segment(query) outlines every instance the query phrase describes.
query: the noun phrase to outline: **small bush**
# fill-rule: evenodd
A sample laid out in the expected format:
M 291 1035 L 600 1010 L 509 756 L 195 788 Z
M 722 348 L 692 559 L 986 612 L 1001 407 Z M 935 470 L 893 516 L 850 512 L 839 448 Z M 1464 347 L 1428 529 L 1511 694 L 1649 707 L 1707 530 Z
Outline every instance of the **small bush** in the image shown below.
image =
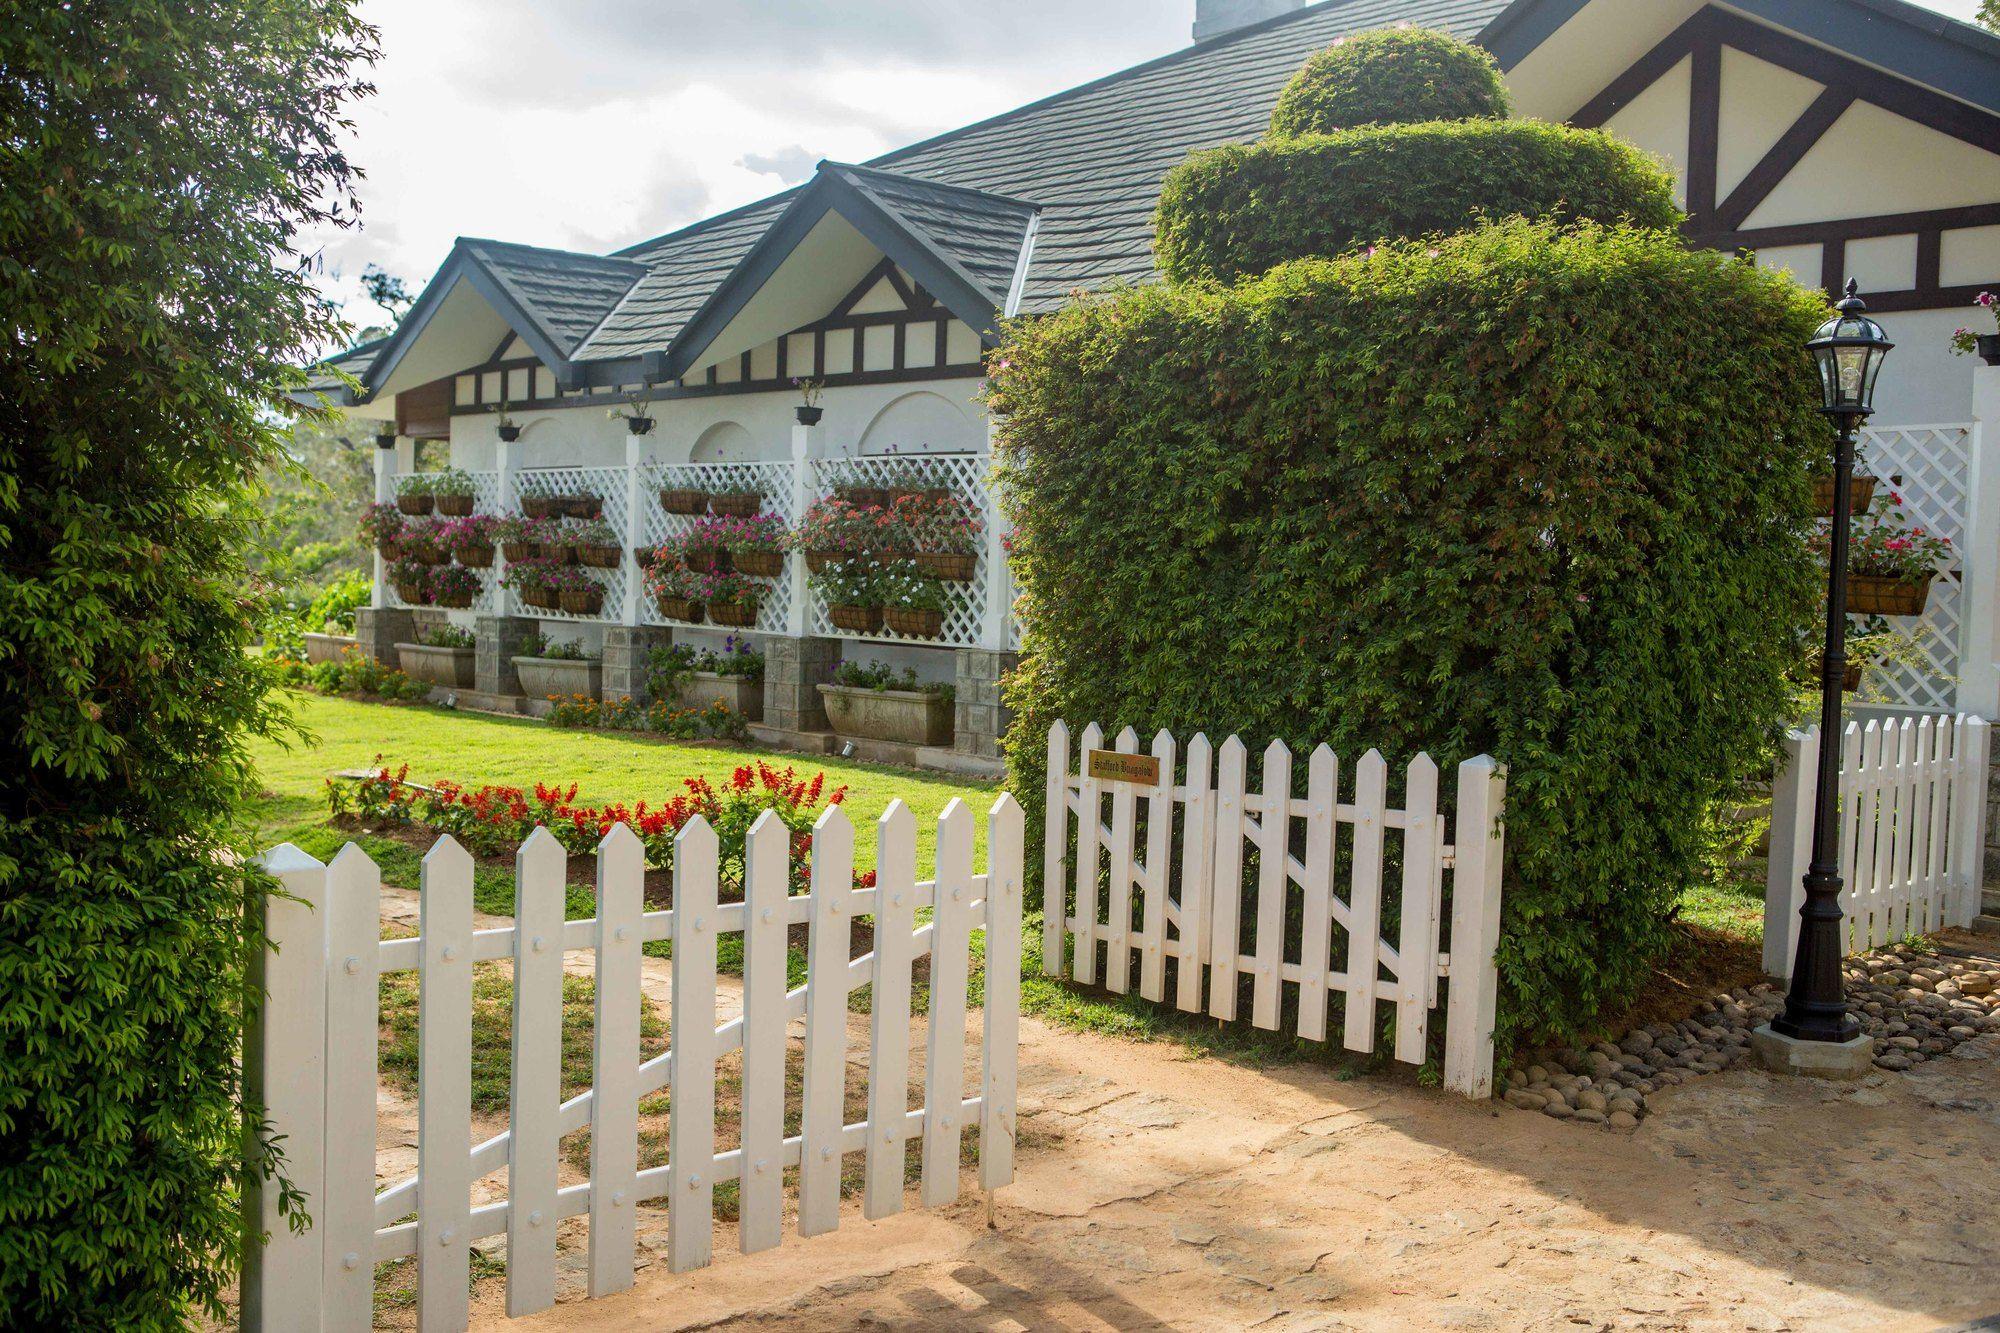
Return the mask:
M 1485 50 L 1440 31 L 1402 27 L 1358 34 L 1312 56 L 1281 93 L 1271 119 L 1273 138 L 1325 133 L 1364 125 L 1505 118 L 1511 105 L 1496 62 Z
M 1606 133 L 1527 121 L 1473 121 L 1387 126 L 1247 145 L 1229 145 L 1193 154 L 1165 182 L 1157 213 L 1157 262 L 1169 281 L 1236 280 L 1303 257 L 1331 257 L 1381 241 L 1463 231 L 1485 220 L 1517 216 L 1671 229 L 1681 222 L 1670 173 L 1646 153 Z

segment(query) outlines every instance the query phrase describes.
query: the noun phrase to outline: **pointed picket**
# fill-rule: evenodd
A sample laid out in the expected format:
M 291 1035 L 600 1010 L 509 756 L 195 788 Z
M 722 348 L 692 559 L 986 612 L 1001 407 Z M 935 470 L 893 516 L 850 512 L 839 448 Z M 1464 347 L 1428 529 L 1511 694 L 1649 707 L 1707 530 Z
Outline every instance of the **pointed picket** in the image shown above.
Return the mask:
M 1386 818 L 1386 762 L 1378 750 L 1369 750 L 1357 765 L 1355 803 L 1356 811 L 1349 907 L 1349 940 L 1343 1044 L 1349 1049 L 1365 1053 L 1373 1051 L 1380 948 L 1380 903 L 1384 833 Z
M 1913 834 L 1918 802 L 1918 751 L 1919 731 L 1916 719 L 1903 718 L 1899 730 L 1897 756 L 1898 788 L 1896 800 L 1895 856 L 1891 870 L 1894 893 L 1890 906 L 1889 939 L 1898 939 L 1923 930 L 1922 922 L 1911 917 L 1914 904 L 1911 881 L 1916 839 Z
M 1839 787 L 1840 795 L 1839 815 L 1841 827 L 1839 864 L 1842 881 L 1840 901 L 1844 917 L 1841 926 L 1843 953 L 1848 952 L 1854 905 L 1858 882 L 1857 866 L 1862 838 L 1864 807 L 1865 775 L 1862 770 L 1863 733 L 1860 723 L 1849 722 L 1843 732 Z
M 1230 1021 L 1236 1018 L 1241 931 L 1246 751 L 1239 737 L 1231 735 L 1219 750 L 1211 883 L 1210 1014 L 1219 1020 Z
M 965 1019 L 969 939 L 972 922 L 974 819 L 971 809 L 955 796 L 939 817 L 936 842 L 935 904 L 932 928 L 929 1023 L 927 1040 L 924 1133 L 922 1152 L 921 1201 L 926 1206 L 941 1206 L 957 1198 L 964 1075 Z
M 421 939 L 418 1038 L 419 1055 L 418 1320 L 426 1330 L 466 1328 L 469 1320 L 470 1217 L 471 1029 L 473 975 L 472 857 L 448 835 L 440 839 L 423 859 L 420 898 Z
M 1298 1035 L 1306 1040 L 1324 1041 L 1328 1009 L 1328 978 L 1331 944 L 1332 915 L 1331 910 L 1337 819 L 1338 759 L 1328 745 L 1320 744 L 1311 754 L 1308 765 L 1308 806 L 1302 899 Z
M 520 1317 L 550 1308 L 555 1303 L 560 1135 L 563 956 L 567 852 L 547 827 L 538 827 L 517 851 L 510 1096 L 509 1204 L 507 1262 L 507 1310 L 509 1317 Z
M 850 927 L 853 895 L 853 829 L 844 811 L 838 806 L 827 809 L 816 822 L 813 836 L 801 1154 L 798 1224 L 800 1236 L 828 1233 L 837 1227 L 843 1132 Z
M 1405 821 L 1398 953 L 1398 991 L 1395 1046 L 1396 1059 L 1419 1065 L 1426 1059 L 1427 1020 L 1436 962 L 1441 881 L 1437 816 L 1439 772 L 1428 754 L 1420 754 L 1407 765 L 1405 783 Z
M 1290 814 L 1292 759 L 1289 748 L 1280 740 L 1273 740 L 1265 752 L 1263 765 L 1256 945 L 1252 1024 L 1270 1031 L 1279 1027 L 1282 967 L 1285 961 L 1285 930 L 1291 878 L 1288 870 L 1291 818 Z
M 1954 723 L 1948 719 L 1940 719 L 1930 734 L 1927 754 L 1925 787 L 1927 798 L 1923 811 L 1925 830 L 1920 836 L 1923 846 L 1923 890 L 1927 906 L 1926 921 L 1930 930 L 1942 929 L 1950 922 L 1948 880 L 1946 874 L 1946 844 L 1949 804 L 1951 747 L 1954 736 Z
M 1020 995 L 1020 952 L 1023 846 L 1023 812 L 1012 796 L 1003 793 L 988 816 L 988 890 L 986 900 L 986 952 L 980 1147 L 980 1180 L 983 1189 L 995 1190 L 1012 1182 L 1015 1138 Z
M 1140 940 L 1140 992 L 1143 999 L 1160 1002 L 1164 996 L 1164 974 L 1166 951 L 1166 907 L 1170 877 L 1171 842 L 1175 811 L 1176 741 L 1164 728 L 1156 734 L 1150 750 L 1160 772 L 1155 786 L 1147 795 L 1147 837 L 1145 863 L 1148 878 L 1142 905 L 1142 936 Z
M 1072 966 L 1074 979 L 1084 985 L 1094 984 L 1096 977 L 1096 942 L 1099 937 L 1097 918 L 1099 895 L 1098 876 L 1100 861 L 1101 786 L 1090 774 L 1089 755 L 1102 747 L 1102 731 L 1094 721 L 1085 727 L 1079 746 L 1080 779 L 1077 824 L 1078 845 Z
M 1186 799 L 1182 825 L 1178 909 L 1176 1005 L 1183 1012 L 1201 1012 L 1203 1002 L 1203 982 L 1209 951 L 1209 917 L 1215 795 L 1211 787 L 1213 753 L 1205 734 L 1197 733 L 1187 745 Z
M 1043 898 L 1043 975 L 1056 978 L 1062 974 L 1069 885 L 1066 880 L 1069 817 L 1068 794 L 1070 739 L 1067 725 L 1059 719 L 1051 727 L 1047 742 L 1044 809 L 1045 837 L 1042 890 Z
M 1884 734 L 1880 724 L 1872 720 L 1864 724 L 1862 733 L 1861 786 L 1859 797 L 1860 836 L 1857 845 L 1855 879 L 1846 889 L 1849 903 L 1843 925 L 1852 931 L 1848 952 L 1870 946 L 1872 927 L 1871 916 L 1878 889 L 1878 849 L 1881 841 L 1883 782 L 1882 757 Z
M 1133 868 L 1133 845 L 1135 833 L 1136 788 L 1130 782 L 1113 782 L 1111 796 L 1111 837 L 1108 855 L 1108 908 L 1105 986 L 1116 994 L 1129 990 Z M 1118 735 L 1114 747 L 1119 754 L 1137 754 L 1138 742 L 1135 730 L 1128 726 Z
M 864 1216 L 872 1221 L 901 1211 L 908 1122 L 908 1077 L 915 898 L 915 816 L 900 799 L 893 800 L 877 821 L 877 881 L 872 952 L 867 1146 L 864 1171 Z
M 669 1268 L 674 1273 L 688 1272 L 706 1265 L 712 1257 L 716 1042 L 716 991 L 719 875 L 717 835 L 703 817 L 695 816 L 676 836 L 673 866 L 672 1068 L 670 1082 L 669 1164 Z
M 324 1323 L 329 1328 L 364 1327 L 372 1320 L 375 1222 L 378 1050 L 381 873 L 359 846 L 350 842 L 334 857 L 327 870 L 327 1013 L 325 1107 L 325 1193 L 312 1209 L 323 1235 Z
M 637 1154 L 640 1041 L 641 920 L 643 911 L 644 846 L 626 824 L 618 824 L 601 841 L 597 850 L 593 1095 L 590 1148 L 591 1186 L 587 1290 L 593 1299 L 631 1288 L 634 1283 L 636 1256 Z
M 740 1248 L 747 1254 L 777 1247 L 782 1240 L 782 1181 L 787 1040 L 789 831 L 775 810 L 764 811 L 746 837 L 742 1098 L 739 1215 Z

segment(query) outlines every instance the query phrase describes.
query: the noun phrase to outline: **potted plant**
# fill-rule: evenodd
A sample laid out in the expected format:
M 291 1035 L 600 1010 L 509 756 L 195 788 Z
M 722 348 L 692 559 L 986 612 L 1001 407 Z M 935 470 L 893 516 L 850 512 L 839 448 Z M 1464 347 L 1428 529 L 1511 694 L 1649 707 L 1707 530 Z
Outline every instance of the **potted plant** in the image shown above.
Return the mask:
M 756 515 L 762 506 L 763 498 L 761 491 L 754 487 L 730 487 L 709 492 L 708 509 L 717 516 L 746 518 Z
M 1892 507 L 1886 514 L 1858 517 L 1851 521 L 1847 610 L 1855 615 L 1916 616 L 1924 613 L 1931 585 L 1941 565 L 1954 554 L 1949 539 L 1934 536 L 1919 526 L 1906 526 L 1902 510 Z M 1816 532 L 1814 546 L 1823 557 L 1831 551 L 1828 533 Z
M 912 547 L 911 558 L 921 572 L 946 581 L 965 582 L 976 576 L 983 525 L 975 506 L 948 493 L 940 495 L 923 490 L 906 496 L 893 506 L 894 517 Z
M 307 632 L 302 636 L 307 664 L 314 665 L 339 662 L 346 651 L 358 646 L 351 618 L 345 623 L 338 619 L 325 620 L 319 633 Z
M 659 560 L 659 548 L 655 546 L 635 546 L 633 550 L 634 562 L 641 571 L 651 570 Z
M 656 423 L 652 414 L 652 402 L 649 394 L 641 391 L 632 395 L 622 407 L 611 409 L 609 415 L 614 419 L 625 420 L 629 435 L 637 437 L 644 436 L 652 431 Z
M 493 538 L 510 564 L 535 558 L 540 548 L 542 521 L 522 514 L 504 516 L 495 520 L 492 529 Z
M 912 669 L 895 672 L 877 661 L 864 666 L 845 662 L 836 670 L 832 683 L 817 686 L 834 731 L 840 736 L 922 746 L 945 745 L 952 738 L 954 690 L 950 685 L 920 683 Z
M 551 581 L 552 572 L 558 567 L 546 560 L 537 557 L 516 562 L 510 561 L 501 585 L 516 592 L 523 604 L 537 609 L 554 610 L 557 606 Z
M 431 476 L 425 473 L 411 473 L 398 480 L 396 505 L 401 513 L 411 516 L 431 515 L 435 506 L 435 498 L 431 490 Z
M 878 574 L 877 587 L 882 603 L 885 626 L 891 631 L 906 637 L 932 639 L 942 637 L 948 601 L 940 581 L 918 571 L 914 563 L 900 562 L 884 567 Z
M 696 653 L 685 646 L 655 651 L 656 680 L 667 679 L 673 686 L 677 702 L 685 708 L 702 709 L 720 703 L 747 721 L 761 721 L 765 658 L 745 638 L 732 634 L 726 637 L 720 650 L 709 649 Z M 654 697 L 661 697 L 666 691 L 656 688 Z
M 447 688 L 471 689 L 475 682 L 476 643 L 473 631 L 452 625 L 419 628 L 414 643 L 396 644 L 401 671 L 415 680 Z
M 833 488 L 833 497 L 858 509 L 868 510 L 886 508 L 890 501 L 890 492 L 884 487 L 856 482 L 836 484 Z
M 616 532 L 609 524 L 601 520 L 589 520 L 576 527 L 570 534 L 570 541 L 580 563 L 593 568 L 616 569 L 622 564 L 622 553 Z
M 561 503 L 556 496 L 545 494 L 522 495 L 520 502 L 523 513 L 533 519 L 547 519 L 559 517 L 562 511 Z
M 437 514 L 448 517 L 461 517 L 470 515 L 474 512 L 477 488 L 474 480 L 469 473 L 457 468 L 447 468 L 431 475 L 430 491 L 433 496 Z
M 1990 291 L 1980 292 L 1974 302 L 1996 326 L 1996 332 L 1980 334 L 1965 328 L 1958 329 L 1952 337 L 1952 346 L 1955 353 L 1963 355 L 1976 353 L 1987 366 L 2000 366 L 2000 296 Z
M 398 542 L 399 552 L 404 559 L 431 566 L 443 566 L 451 563 L 452 556 L 441 540 L 443 526 L 439 521 L 426 519 L 407 523 Z
M 705 609 L 694 595 L 695 575 L 678 563 L 665 559 L 663 550 L 662 557 L 646 574 L 646 587 L 660 613 L 668 619 L 697 625 L 704 619 Z
M 511 443 L 520 440 L 523 429 L 511 414 L 511 405 L 504 397 L 498 407 L 495 419 L 496 434 L 501 441 Z
M 491 517 L 475 515 L 450 519 L 442 525 L 438 537 L 443 548 L 463 566 L 476 569 L 490 568 L 494 561 L 498 521 Z
M 787 533 L 780 517 L 774 512 L 752 516 L 712 520 L 713 527 L 735 570 L 750 577 L 775 578 L 783 573 Z
M 539 558 L 552 564 L 563 565 L 575 563 L 576 553 L 571 526 L 561 518 L 543 520 L 538 534 L 539 540 L 538 550 Z
M 829 617 L 835 628 L 853 634 L 871 634 L 879 632 L 884 624 L 878 568 L 871 560 L 850 559 L 829 564 L 812 576 L 813 586 L 828 607 Z
M 824 410 L 818 405 L 824 389 L 824 381 L 814 378 L 794 378 L 793 385 L 802 394 L 802 402 L 795 409 L 796 419 L 801 426 L 816 426 L 823 420 Z
M 371 504 L 364 510 L 359 523 L 359 531 L 386 560 L 399 559 L 398 541 L 406 523 L 398 505 L 387 502 Z
M 1851 480 L 1850 491 L 1851 515 L 1861 515 L 1869 511 L 1877 486 L 1877 477 L 1856 474 Z M 1836 479 L 1830 474 L 1813 477 L 1815 512 L 1826 517 L 1832 517 L 1836 500 Z
M 662 562 L 678 564 L 695 573 L 705 573 L 726 570 L 731 567 L 729 551 L 723 540 L 720 525 L 723 521 L 704 519 L 694 524 L 682 535 L 668 539 L 660 548 Z
M 807 508 L 788 540 L 792 548 L 805 553 L 809 572 L 819 573 L 836 563 L 861 558 L 887 543 L 884 535 L 889 517 L 886 511 L 876 507 L 861 506 L 837 496 L 817 500 Z
M 755 626 L 762 591 L 759 585 L 733 571 L 719 570 L 696 575 L 693 595 L 705 605 L 708 617 L 715 624 L 739 628 L 750 628 Z
M 430 599 L 436 605 L 452 609 L 470 609 L 482 589 L 481 578 L 475 569 L 459 565 L 448 565 L 434 570 L 429 585 Z
M 706 512 L 708 501 L 708 493 L 705 489 L 686 487 L 663 487 L 659 493 L 659 501 L 663 511 L 670 514 L 689 516 L 697 516 Z
M 511 660 L 518 674 L 524 696 L 535 699 L 580 695 L 595 699 L 601 695 L 602 662 L 579 642 L 555 642 L 540 634 L 520 644 Z
M 548 582 L 555 594 L 558 607 L 564 614 L 582 617 L 593 617 L 602 613 L 605 597 L 605 586 L 581 566 L 571 565 L 552 566 Z
M 395 562 L 386 573 L 400 601 L 412 606 L 428 604 L 428 592 L 432 569 L 424 563 L 413 559 L 404 558 Z

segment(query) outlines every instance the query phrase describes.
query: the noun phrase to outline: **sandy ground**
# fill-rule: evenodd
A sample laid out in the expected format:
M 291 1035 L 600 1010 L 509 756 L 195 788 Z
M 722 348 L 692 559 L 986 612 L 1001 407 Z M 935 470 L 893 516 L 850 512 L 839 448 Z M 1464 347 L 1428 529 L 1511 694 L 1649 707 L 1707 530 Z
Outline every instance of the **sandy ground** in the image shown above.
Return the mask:
M 1639 1130 L 1624 1133 L 1461 1100 L 1389 1080 L 1352 1079 L 1311 1067 L 1252 1071 L 1179 1049 L 1078 1034 L 1023 1020 L 1019 1182 L 998 1194 L 993 1230 L 968 1172 L 964 1199 L 943 1211 L 917 1209 L 871 1224 L 849 1203 L 838 1232 L 743 1258 L 731 1224 L 718 1224 L 713 1267 L 680 1277 L 665 1271 L 666 1212 L 642 1209 L 640 1274 L 634 1291 L 591 1303 L 581 1299 L 582 1234 L 566 1223 L 561 1304 L 543 1316 L 507 1322 L 502 1279 L 482 1280 L 475 1293 L 474 1327 L 523 1329 L 846 1328 L 967 1329 L 1888 1329 L 1950 1327 L 2000 1312 L 2000 1036 L 1987 1036 L 1907 1075 L 1876 1073 L 1858 1085 L 1823 1085 L 1739 1069 L 1662 1092 Z M 384 1094 L 384 1177 L 414 1166 L 408 1109 Z M 665 1008 L 663 964 L 644 989 Z

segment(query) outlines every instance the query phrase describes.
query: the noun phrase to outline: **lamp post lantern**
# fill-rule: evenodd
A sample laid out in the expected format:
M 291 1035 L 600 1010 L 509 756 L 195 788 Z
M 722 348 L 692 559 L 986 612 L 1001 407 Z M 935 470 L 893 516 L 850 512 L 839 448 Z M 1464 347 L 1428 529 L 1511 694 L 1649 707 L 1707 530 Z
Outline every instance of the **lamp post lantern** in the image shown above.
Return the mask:
M 1824 324 L 1809 345 L 1819 367 L 1824 411 L 1836 425 L 1835 493 L 1822 676 L 1822 703 L 1815 814 L 1810 865 L 1804 880 L 1804 898 L 1796 957 L 1783 1013 L 1771 1022 L 1772 1031 L 1799 1042 L 1847 1043 L 1859 1036 L 1859 1026 L 1847 1011 L 1843 983 L 1837 813 L 1851 507 L 1851 483 L 1857 429 L 1873 410 L 1874 389 L 1887 353 L 1893 348 L 1880 325 L 1867 316 L 1855 282 L 1850 282 L 1836 317 Z

